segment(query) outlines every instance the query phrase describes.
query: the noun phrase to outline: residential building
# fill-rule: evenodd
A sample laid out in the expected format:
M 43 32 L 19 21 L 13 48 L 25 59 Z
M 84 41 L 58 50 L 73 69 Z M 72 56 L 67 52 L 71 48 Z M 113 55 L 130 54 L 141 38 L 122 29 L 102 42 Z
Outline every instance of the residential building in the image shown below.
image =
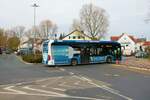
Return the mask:
M 138 51 L 142 51 L 144 49 L 142 47 L 144 42 L 146 41 L 146 38 L 135 38 L 134 36 L 126 34 L 127 33 L 123 33 L 119 36 L 111 36 L 111 40 L 114 41 L 116 41 L 120 43 L 122 47 L 123 55 L 131 55 Z
M 143 48 L 145 52 L 150 52 L 146 50 L 146 48 L 150 48 L 150 41 L 147 41 L 143 43 Z
M 42 51 L 42 43 L 44 40 L 45 39 L 36 38 L 34 41 L 34 38 L 27 38 L 29 39 L 25 39 L 25 41 L 22 41 L 20 45 L 20 48 L 18 49 L 34 49 L 40 51 Z M 34 42 L 35 40 L 35 44 Z M 33 47 L 33 45 L 34 45 L 34 46 Z
M 83 32 L 76 30 L 73 31 L 67 35 L 62 38 L 62 40 L 91 40 L 91 38 Z

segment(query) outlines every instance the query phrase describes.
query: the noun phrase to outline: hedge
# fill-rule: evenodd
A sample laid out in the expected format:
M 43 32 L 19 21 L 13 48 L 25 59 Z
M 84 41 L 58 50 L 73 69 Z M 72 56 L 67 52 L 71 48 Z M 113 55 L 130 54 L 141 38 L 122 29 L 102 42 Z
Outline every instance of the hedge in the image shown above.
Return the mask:
M 27 55 L 22 55 L 22 59 L 27 62 L 32 63 L 41 63 L 42 61 L 42 55 L 40 54 L 35 54 L 37 55 L 31 54 Z

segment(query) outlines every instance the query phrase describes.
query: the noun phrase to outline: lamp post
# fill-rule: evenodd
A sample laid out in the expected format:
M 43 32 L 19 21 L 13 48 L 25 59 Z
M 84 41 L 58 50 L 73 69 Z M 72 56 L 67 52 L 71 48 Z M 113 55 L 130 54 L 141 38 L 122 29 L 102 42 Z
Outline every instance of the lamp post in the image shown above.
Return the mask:
M 36 41 L 35 42 L 36 34 L 36 28 L 35 30 L 36 24 L 36 8 L 40 6 L 35 3 L 31 6 L 34 8 L 34 27 L 33 32 L 34 30 L 34 36 L 33 45 L 34 55 L 36 55 L 35 45 Z

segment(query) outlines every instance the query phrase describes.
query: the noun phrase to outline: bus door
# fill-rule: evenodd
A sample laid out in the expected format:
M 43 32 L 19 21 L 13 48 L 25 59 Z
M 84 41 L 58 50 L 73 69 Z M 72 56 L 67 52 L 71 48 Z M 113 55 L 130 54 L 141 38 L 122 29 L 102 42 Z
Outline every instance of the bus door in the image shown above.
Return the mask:
M 81 64 L 89 64 L 90 60 L 90 53 L 89 48 L 88 48 L 84 47 L 86 48 L 81 48 Z

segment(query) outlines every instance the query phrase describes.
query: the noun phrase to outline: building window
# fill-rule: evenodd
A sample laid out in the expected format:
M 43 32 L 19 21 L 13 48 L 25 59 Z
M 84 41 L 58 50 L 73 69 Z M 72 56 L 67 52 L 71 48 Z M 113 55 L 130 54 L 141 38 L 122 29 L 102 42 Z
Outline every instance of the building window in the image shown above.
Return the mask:
M 73 39 L 76 39 L 76 36 L 73 36 Z
M 71 38 L 69 35 L 69 40 Z
M 82 37 L 78 36 L 78 40 L 79 39 Z

